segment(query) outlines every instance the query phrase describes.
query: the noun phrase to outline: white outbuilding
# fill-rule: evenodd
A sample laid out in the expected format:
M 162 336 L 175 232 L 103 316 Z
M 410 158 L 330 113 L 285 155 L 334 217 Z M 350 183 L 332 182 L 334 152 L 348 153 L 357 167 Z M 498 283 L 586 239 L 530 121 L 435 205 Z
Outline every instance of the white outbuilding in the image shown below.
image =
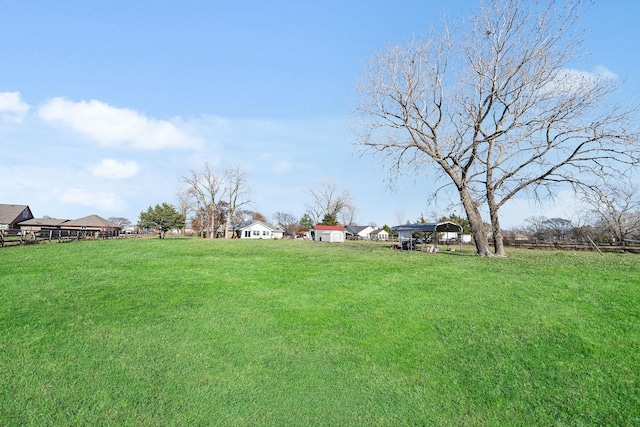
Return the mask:
M 311 227 L 311 235 L 313 240 L 316 241 L 327 242 L 331 243 L 336 242 L 344 242 L 346 239 L 346 229 L 342 226 L 319 225 L 315 225 Z

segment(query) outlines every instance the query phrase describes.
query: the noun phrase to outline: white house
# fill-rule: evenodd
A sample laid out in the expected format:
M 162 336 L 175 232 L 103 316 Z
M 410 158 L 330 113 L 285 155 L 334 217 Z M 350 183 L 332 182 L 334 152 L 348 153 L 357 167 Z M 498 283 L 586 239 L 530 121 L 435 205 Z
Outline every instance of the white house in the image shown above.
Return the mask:
M 347 225 L 345 228 L 347 234 L 353 236 L 354 239 L 364 239 L 368 240 L 371 239 L 370 234 L 375 231 L 375 227 L 369 226 L 361 226 Z
M 344 242 L 346 239 L 346 232 L 343 226 L 316 225 L 311 227 L 311 236 L 314 241 L 329 242 Z
M 242 223 L 234 227 L 233 231 L 236 238 L 249 239 L 281 239 L 284 235 L 284 231 L 282 229 L 258 220 L 253 220 Z
M 387 231 L 383 229 L 376 229 L 370 233 L 370 238 L 373 240 L 382 241 L 386 241 L 389 239 L 389 235 Z

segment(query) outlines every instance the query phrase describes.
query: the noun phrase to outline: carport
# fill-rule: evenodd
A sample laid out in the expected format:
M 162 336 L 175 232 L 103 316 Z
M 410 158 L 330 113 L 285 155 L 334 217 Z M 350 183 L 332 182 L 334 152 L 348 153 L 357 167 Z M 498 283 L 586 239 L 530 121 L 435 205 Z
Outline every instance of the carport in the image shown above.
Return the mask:
M 425 232 L 425 240 L 426 238 L 426 233 L 430 233 L 433 244 L 431 252 L 437 252 L 438 239 L 437 238 L 437 233 L 456 233 L 459 244 L 462 250 L 462 243 L 461 236 L 463 228 L 458 224 L 449 221 L 445 222 L 430 224 L 416 223 L 418 224 L 407 224 L 395 226 L 391 228 L 392 232 L 398 233 L 398 245 L 394 244 L 392 236 L 392 248 L 397 249 L 415 250 L 416 246 L 419 242 L 413 237 L 413 233 Z M 423 244 L 426 245 L 426 240 Z

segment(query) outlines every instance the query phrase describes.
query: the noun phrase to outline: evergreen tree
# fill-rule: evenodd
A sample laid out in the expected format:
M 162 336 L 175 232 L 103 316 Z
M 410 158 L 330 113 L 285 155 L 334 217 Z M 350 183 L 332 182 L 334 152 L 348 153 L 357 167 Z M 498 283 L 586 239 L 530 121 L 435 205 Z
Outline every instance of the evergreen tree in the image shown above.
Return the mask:
M 310 229 L 313 224 L 313 222 L 311 218 L 308 213 L 305 213 L 299 222 L 299 230 L 302 231 L 309 231 Z
M 338 223 L 336 217 L 333 215 L 328 213 L 327 212 L 320 223 L 322 225 L 338 225 Z
M 167 203 L 162 203 L 162 205 L 157 205 L 153 208 L 150 206 L 146 212 L 141 212 L 139 218 L 138 227 L 145 229 L 149 229 L 158 230 L 160 239 L 165 238 L 166 231 L 176 228 L 179 229 L 184 228 L 186 219 L 185 215 L 177 211 L 175 207 Z

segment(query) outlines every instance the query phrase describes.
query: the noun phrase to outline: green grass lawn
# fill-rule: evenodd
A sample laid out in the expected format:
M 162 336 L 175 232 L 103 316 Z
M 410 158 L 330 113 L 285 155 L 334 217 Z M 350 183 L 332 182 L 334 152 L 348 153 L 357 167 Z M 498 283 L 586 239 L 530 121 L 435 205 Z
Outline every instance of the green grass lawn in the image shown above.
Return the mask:
M 579 425 L 640 425 L 640 258 L 636 255 L 513 251 L 507 259 L 478 258 L 470 247 L 464 252 L 432 254 L 397 252 L 373 243 L 322 244 L 296 241 L 211 241 L 195 239 L 133 239 L 14 247 L 0 250 L 0 425 L 203 425 L 426 426 Z

